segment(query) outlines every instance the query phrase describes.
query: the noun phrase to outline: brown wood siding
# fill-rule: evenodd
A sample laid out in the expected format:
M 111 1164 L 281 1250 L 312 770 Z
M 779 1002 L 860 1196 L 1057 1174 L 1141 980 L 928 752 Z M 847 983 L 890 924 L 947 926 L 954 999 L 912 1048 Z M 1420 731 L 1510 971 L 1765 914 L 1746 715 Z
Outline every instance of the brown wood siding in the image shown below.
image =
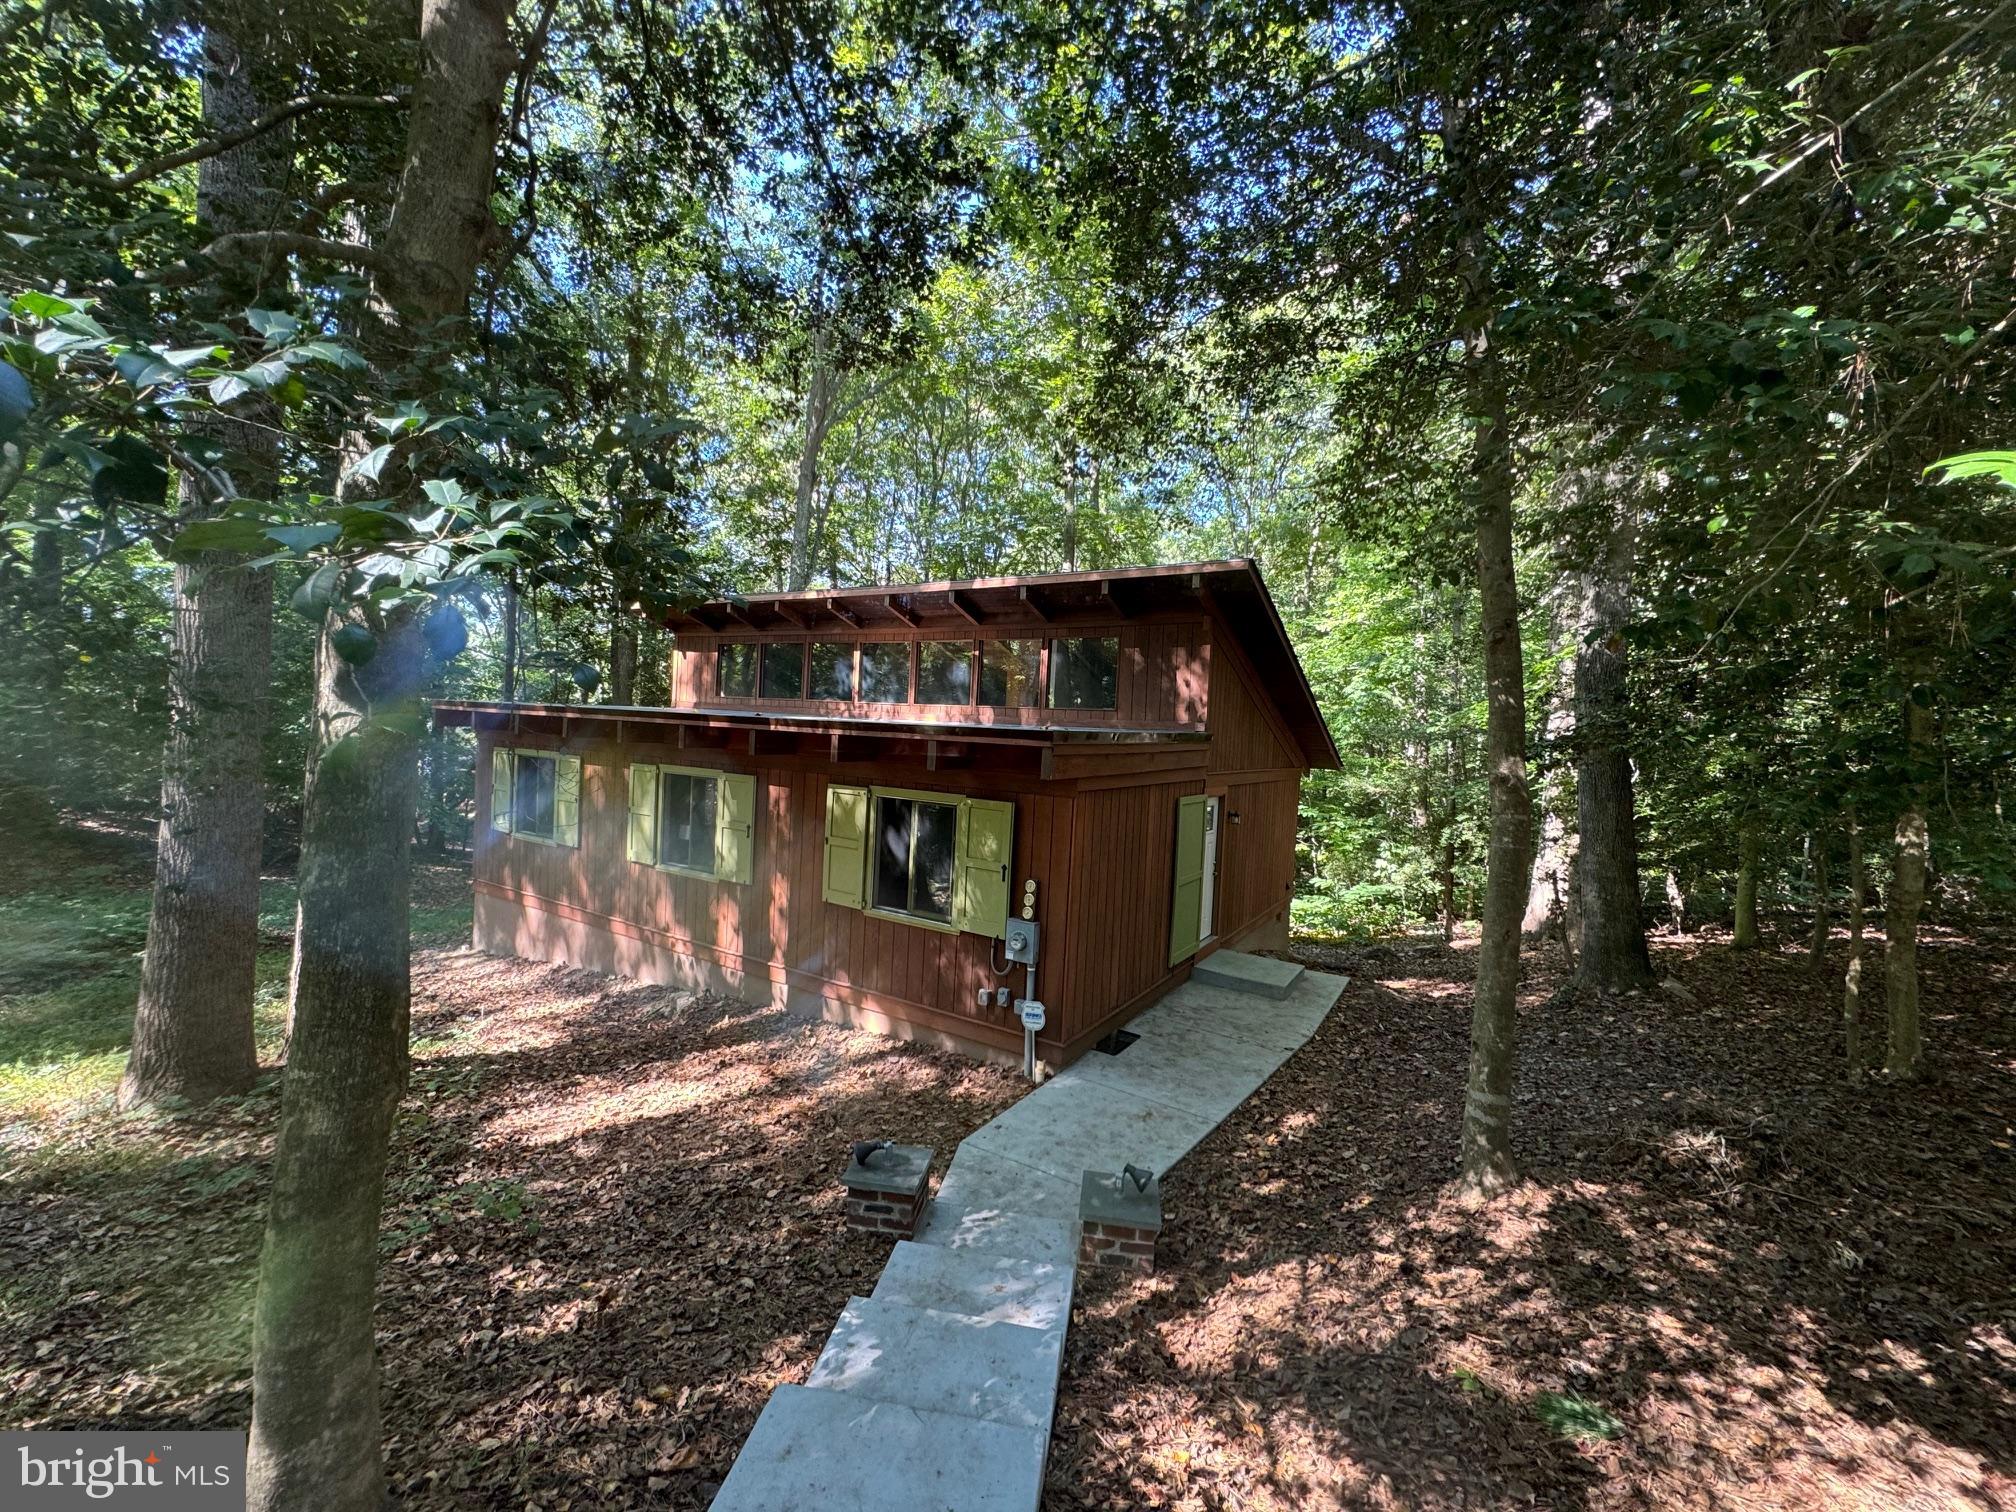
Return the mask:
M 645 930 L 651 939 L 718 964 L 927 1024 L 950 1020 L 973 1038 L 1019 1046 L 1021 1033 L 1012 1009 L 978 1006 L 978 990 L 1005 985 L 1022 995 L 1023 971 L 994 972 L 998 941 L 927 929 L 828 904 L 821 898 L 825 790 L 829 780 L 945 791 L 948 795 L 1008 799 L 1017 805 L 1010 908 L 1019 909 L 1023 880 L 1034 877 L 1047 938 L 1036 986 L 1054 1014 L 1041 1042 L 1054 1047 L 1070 1037 L 1077 1017 L 1098 1007 L 1071 1003 L 1070 964 L 1081 957 L 1073 935 L 1078 879 L 1072 872 L 1074 795 L 1044 791 L 1033 780 L 875 765 L 847 766 L 836 777 L 805 762 L 769 763 L 662 745 L 573 742 L 567 749 L 584 760 L 580 846 L 566 849 L 493 832 L 485 821 L 476 826 L 474 872 L 478 886 L 526 905 L 607 928 Z M 635 761 L 751 771 L 758 781 L 753 883 L 738 886 L 632 863 L 627 856 L 628 766 Z M 486 734 L 477 768 L 477 814 L 489 815 L 489 748 L 499 738 Z M 526 734 L 503 741 L 518 748 L 557 748 L 554 740 Z
M 670 707 L 693 707 L 701 701 L 704 688 L 711 686 L 702 682 L 703 675 L 707 673 L 710 658 L 675 648 L 670 654 L 669 673 Z
M 1065 1008 L 1063 1036 L 1068 1040 L 1095 1029 L 1150 990 L 1187 972 L 1187 966 L 1171 970 L 1168 961 L 1177 800 L 1203 790 L 1201 780 L 1192 779 L 1081 792 L 1077 799 L 1069 908 L 1059 916 L 1070 936 L 1069 953 L 1057 990 Z
M 1209 770 L 1213 773 L 1302 771 L 1307 764 L 1260 685 L 1251 666 L 1228 634 L 1214 636 L 1210 669 L 1212 683 L 1209 710 L 1210 755 Z
M 1292 898 L 1300 790 L 1299 778 L 1288 776 L 1226 785 L 1223 800 L 1224 824 L 1221 830 L 1216 935 L 1223 939 L 1286 910 Z
M 1205 619 L 1192 614 L 1146 620 L 1073 623 L 1068 626 L 989 626 L 969 630 L 880 628 L 812 633 L 679 634 L 670 669 L 675 706 L 748 708 L 785 714 L 880 717 L 902 722 L 1096 726 L 1194 730 L 1204 728 L 1209 712 L 1209 652 Z M 722 644 L 756 644 L 969 642 L 980 639 L 1050 640 L 1082 637 L 1115 637 L 1119 642 L 1115 710 L 1052 710 L 1042 706 L 1018 709 L 965 705 L 860 702 L 816 699 L 720 699 L 715 690 L 715 653 Z

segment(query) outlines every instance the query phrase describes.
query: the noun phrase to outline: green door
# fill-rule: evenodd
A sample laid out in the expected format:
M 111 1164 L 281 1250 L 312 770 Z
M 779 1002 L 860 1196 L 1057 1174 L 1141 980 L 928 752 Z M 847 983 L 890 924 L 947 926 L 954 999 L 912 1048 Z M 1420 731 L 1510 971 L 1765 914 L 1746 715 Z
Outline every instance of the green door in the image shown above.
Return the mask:
M 1177 816 L 1172 899 L 1170 965 L 1175 965 L 1195 954 L 1201 942 L 1200 931 L 1206 872 L 1205 857 L 1207 795 L 1180 797 Z

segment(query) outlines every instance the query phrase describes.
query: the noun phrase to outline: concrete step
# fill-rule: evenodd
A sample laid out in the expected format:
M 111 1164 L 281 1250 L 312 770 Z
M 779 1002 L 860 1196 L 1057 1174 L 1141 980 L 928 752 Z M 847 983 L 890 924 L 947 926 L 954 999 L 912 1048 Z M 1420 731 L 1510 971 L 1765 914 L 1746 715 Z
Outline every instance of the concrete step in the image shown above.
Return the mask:
M 842 1391 L 783 1385 L 772 1394 L 712 1506 L 712 1512 L 1031 1512 L 1040 1499 L 1048 1432 L 884 1401 Z
M 1287 997 L 1303 974 L 1304 968 L 1293 963 L 1232 950 L 1220 950 L 1193 965 L 1191 979 L 1210 985 L 1277 1000 Z
M 1058 1175 L 1009 1157 L 995 1155 L 971 1144 L 970 1137 L 958 1149 L 933 1201 L 968 1211 L 990 1210 L 1018 1213 L 1076 1223 L 1078 1201 L 1077 1178 L 1068 1174 Z
M 1061 1332 L 1068 1324 L 1075 1271 L 1072 1267 L 899 1240 L 873 1290 L 874 1299 L 962 1315 L 983 1322 L 1012 1324 Z
M 959 1250 L 1033 1260 L 1055 1265 L 1075 1266 L 1078 1237 L 1077 1226 L 1067 1220 L 1004 1210 L 998 1206 L 967 1205 L 939 1200 L 932 1203 L 917 1237 L 918 1242 Z
M 808 1388 L 855 1393 L 863 1397 L 1048 1432 L 1058 1384 L 1064 1329 L 1042 1329 L 979 1319 L 906 1304 L 858 1297 L 849 1302 L 805 1383 Z

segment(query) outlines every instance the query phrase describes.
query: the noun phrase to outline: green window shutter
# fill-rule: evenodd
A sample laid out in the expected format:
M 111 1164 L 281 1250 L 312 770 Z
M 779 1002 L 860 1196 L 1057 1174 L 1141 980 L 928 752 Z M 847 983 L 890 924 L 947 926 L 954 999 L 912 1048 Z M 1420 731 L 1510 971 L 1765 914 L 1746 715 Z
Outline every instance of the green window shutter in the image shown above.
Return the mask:
M 492 755 L 491 798 L 491 826 L 499 833 L 510 833 L 512 823 L 513 752 L 504 748 L 494 748 Z
M 554 842 L 563 846 L 576 847 L 579 843 L 579 825 L 582 778 L 582 766 L 579 757 L 559 756 L 555 760 L 554 795 Z
M 953 919 L 960 930 L 995 938 L 1004 936 L 1008 917 L 1015 810 L 1013 802 L 967 799 L 961 805 L 958 833 Z
M 1207 796 L 1198 795 L 1179 798 L 1175 849 L 1170 951 L 1169 962 L 1172 966 L 1194 955 L 1201 943 L 1200 930 L 1205 871 L 1204 861 Z
M 656 864 L 658 777 L 658 766 L 640 763 L 629 766 L 628 789 L 628 859 L 648 865 Z
M 753 843 L 755 783 L 752 775 L 723 773 L 718 779 L 714 869 L 717 879 L 740 883 L 751 882 L 753 874 Z
M 867 843 L 871 794 L 866 788 L 830 783 L 827 789 L 822 878 L 822 898 L 827 902 L 858 909 L 865 907 Z

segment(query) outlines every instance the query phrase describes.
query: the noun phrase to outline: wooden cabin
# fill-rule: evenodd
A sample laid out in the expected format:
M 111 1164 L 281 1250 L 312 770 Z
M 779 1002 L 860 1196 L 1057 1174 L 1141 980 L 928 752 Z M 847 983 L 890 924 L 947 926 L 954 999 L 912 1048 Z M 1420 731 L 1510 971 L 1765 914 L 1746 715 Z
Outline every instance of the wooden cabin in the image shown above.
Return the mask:
M 1302 774 L 1337 765 L 1336 749 L 1254 562 L 1235 562 L 751 596 L 673 615 L 669 707 L 442 702 L 437 722 L 474 728 L 479 741 L 474 869 L 476 947 L 762 1001 L 994 1058 L 1020 1058 L 1024 1035 L 1014 1002 L 1031 997 L 1046 1005 L 1036 1051 L 1051 1068 L 1067 1063 L 1189 975 L 1192 961 L 1219 948 L 1285 945 Z M 1010 921 L 1037 924 L 1035 962 L 1008 961 Z

